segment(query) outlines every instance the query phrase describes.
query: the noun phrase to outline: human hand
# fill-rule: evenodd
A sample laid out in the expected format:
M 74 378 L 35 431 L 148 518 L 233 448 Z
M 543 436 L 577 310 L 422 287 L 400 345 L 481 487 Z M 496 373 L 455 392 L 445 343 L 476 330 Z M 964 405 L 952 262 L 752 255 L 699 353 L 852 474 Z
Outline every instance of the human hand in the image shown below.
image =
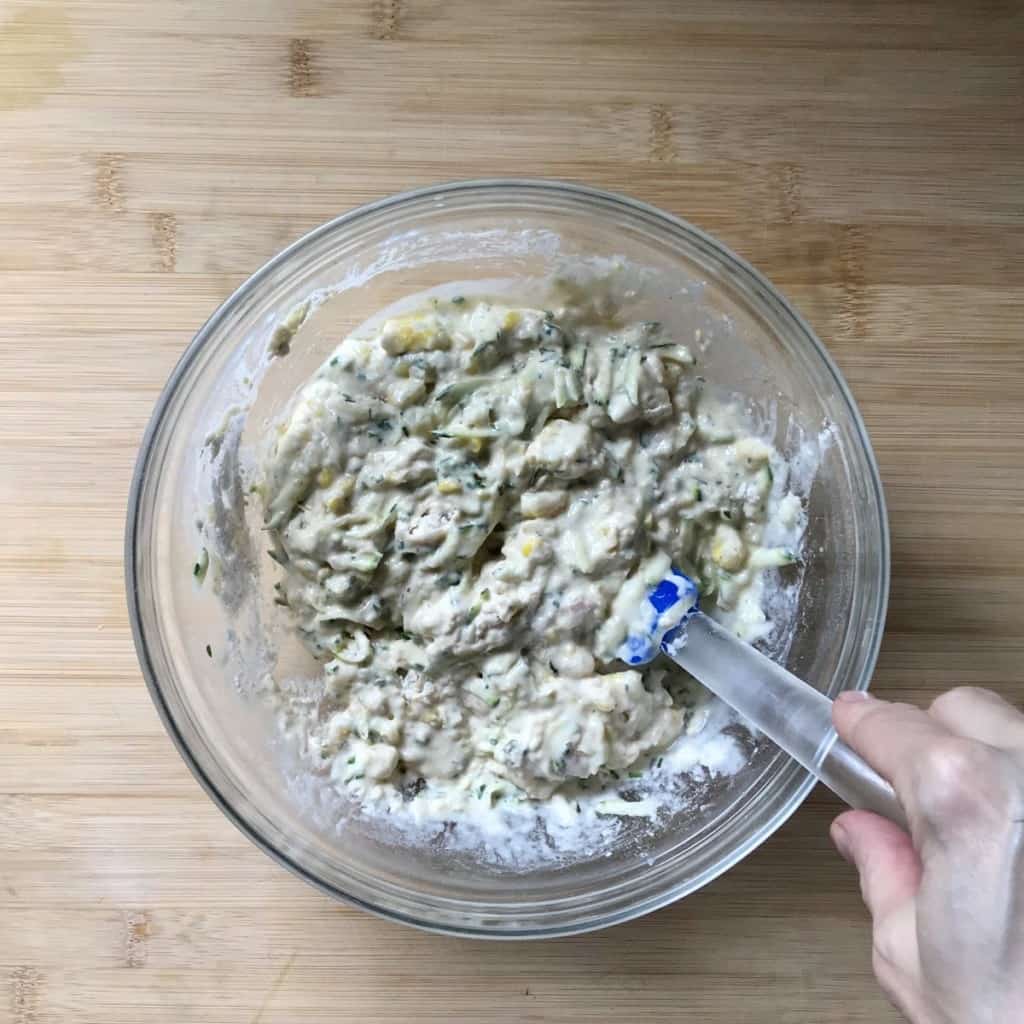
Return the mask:
M 839 736 L 892 784 L 906 812 L 911 834 L 869 811 L 851 810 L 838 816 L 830 832 L 837 849 L 859 870 L 863 898 L 873 918 L 873 968 L 881 987 L 912 1024 L 1019 1024 L 1024 1021 L 1024 715 L 990 691 L 963 687 L 940 696 L 926 712 L 911 705 L 888 703 L 859 692 L 842 693 L 833 706 L 833 719 Z

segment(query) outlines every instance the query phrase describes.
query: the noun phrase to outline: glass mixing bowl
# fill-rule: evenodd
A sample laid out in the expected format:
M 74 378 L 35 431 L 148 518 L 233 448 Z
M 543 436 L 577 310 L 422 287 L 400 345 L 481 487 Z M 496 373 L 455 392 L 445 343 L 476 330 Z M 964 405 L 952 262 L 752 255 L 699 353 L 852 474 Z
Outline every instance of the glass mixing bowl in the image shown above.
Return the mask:
M 745 768 L 709 786 L 700 802 L 647 834 L 631 836 L 599 856 L 516 869 L 485 863 L 442 847 L 415 848 L 356 825 L 339 830 L 318 799 L 315 779 L 288 763 L 289 754 L 260 697 L 259 680 L 272 670 L 273 647 L 288 647 L 286 626 L 272 620 L 258 519 L 243 510 L 239 469 L 250 441 L 348 330 L 400 297 L 451 282 L 542 280 L 568 267 L 617 264 L 634 268 L 643 282 L 630 313 L 713 339 L 702 357 L 703 374 L 772 410 L 777 445 L 794 458 L 799 439 L 818 438 L 816 473 L 805 473 L 809 522 L 799 602 L 789 643 L 774 652 L 790 669 L 830 693 L 867 687 L 881 639 L 888 590 L 889 548 L 883 493 L 864 424 L 835 364 L 804 320 L 758 272 L 707 235 L 675 217 L 633 200 L 583 187 L 543 181 L 476 181 L 439 186 L 383 200 L 337 218 L 299 240 L 256 272 L 211 317 L 182 356 L 157 404 L 137 461 L 127 517 L 126 582 L 135 644 L 154 701 L 183 758 L 214 801 L 245 835 L 290 870 L 330 895 L 396 920 L 458 935 L 548 937 L 604 927 L 650 912 L 703 886 L 753 850 L 793 814 L 814 783 L 808 774 L 766 742 L 751 741 Z M 268 345 L 281 319 L 307 298 L 332 294 L 302 330 L 287 359 L 269 359 Z M 203 546 L 214 548 L 219 587 L 197 585 L 192 566 Z

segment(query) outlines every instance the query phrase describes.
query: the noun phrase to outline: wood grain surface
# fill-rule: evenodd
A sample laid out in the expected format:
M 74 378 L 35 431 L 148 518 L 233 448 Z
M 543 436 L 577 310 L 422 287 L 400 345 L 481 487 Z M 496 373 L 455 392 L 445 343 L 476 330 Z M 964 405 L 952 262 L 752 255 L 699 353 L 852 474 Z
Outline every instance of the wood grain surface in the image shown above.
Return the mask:
M 202 794 L 164 734 L 139 675 L 126 620 L 121 563 L 123 514 L 135 450 L 160 387 L 191 335 L 224 296 L 280 247 L 317 223 L 366 200 L 444 179 L 491 175 L 556 176 L 627 192 L 692 220 L 760 266 L 803 310 L 845 370 L 873 436 L 890 504 L 894 549 L 891 613 L 876 684 L 882 695 L 922 702 L 960 682 L 1024 698 L 1024 11 L 1019 3 L 510 0 L 247 0 L 0 0 L 0 592 L 0 1020 L 15 1022 L 234 1022 L 577 1021 L 865 1024 L 896 1021 L 871 980 L 868 925 L 852 872 L 830 850 L 826 827 L 838 805 L 819 790 L 777 836 L 722 879 L 675 907 L 606 933 L 534 945 L 469 942 L 420 934 L 332 904 L 253 849 Z

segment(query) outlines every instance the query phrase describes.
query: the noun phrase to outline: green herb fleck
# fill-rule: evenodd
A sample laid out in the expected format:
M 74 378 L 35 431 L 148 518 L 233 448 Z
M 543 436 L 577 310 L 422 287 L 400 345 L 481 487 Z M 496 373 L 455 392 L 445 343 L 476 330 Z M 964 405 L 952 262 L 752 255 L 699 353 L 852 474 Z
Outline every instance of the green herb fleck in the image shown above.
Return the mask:
M 212 648 L 210 644 L 207 644 L 205 648 L 206 654 L 207 652 L 208 657 L 212 658 L 213 656 Z

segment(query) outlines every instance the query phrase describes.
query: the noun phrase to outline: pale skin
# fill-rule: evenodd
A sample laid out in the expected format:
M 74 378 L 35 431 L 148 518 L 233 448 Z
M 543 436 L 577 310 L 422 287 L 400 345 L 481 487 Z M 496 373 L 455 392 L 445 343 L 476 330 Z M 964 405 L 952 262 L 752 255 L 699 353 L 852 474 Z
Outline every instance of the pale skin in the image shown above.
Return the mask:
M 912 1024 L 1007 1024 L 1024 1020 L 1024 715 L 991 691 L 962 687 L 941 695 L 927 711 L 910 705 L 885 702 L 861 693 L 843 693 L 834 705 L 833 717 L 839 735 L 891 782 L 906 812 L 911 834 L 871 812 L 852 810 L 839 815 L 830 834 L 839 851 L 859 871 L 862 894 L 873 921 L 873 968 L 882 989 Z

